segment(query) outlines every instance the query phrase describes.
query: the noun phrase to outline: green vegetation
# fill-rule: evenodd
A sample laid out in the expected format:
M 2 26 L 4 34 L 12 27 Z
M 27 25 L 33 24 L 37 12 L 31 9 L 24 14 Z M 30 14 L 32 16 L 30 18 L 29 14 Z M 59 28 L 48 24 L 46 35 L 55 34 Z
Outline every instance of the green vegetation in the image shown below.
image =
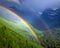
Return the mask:
M 31 32 L 25 25 L 20 22 L 21 23 L 15 23 L 11 21 L 7 21 L 6 19 L 0 17 L 0 19 L 1 23 L 7 27 L 8 28 L 18 33 L 26 38 L 30 40 L 31 36 L 32 38 L 33 36 Z M 44 35 L 43 34 L 42 31 L 40 31 L 32 27 L 40 37 Z
M 42 41 L 45 47 L 46 48 L 60 48 L 60 28 L 56 28 L 54 32 L 50 34 L 49 32 L 45 32 L 47 33 L 42 37 Z
M 22 24 L 20 24 L 20 26 L 15 23 L 14 23 L 10 21 L 8 21 L 2 18 L 0 18 L 1 23 L 7 27 L 8 28 L 20 34 L 25 37 L 25 35 L 29 34 L 28 33 L 25 29 L 27 28 L 24 28 Z M 26 36 L 26 38 L 27 38 L 27 37 Z
M 17 26 L 14 23 L 15 27 L 13 26 L 13 24 L 10 23 L 4 19 L 0 18 L 0 48 L 43 48 L 37 44 L 33 42 L 31 40 L 29 40 L 23 36 L 24 34 L 21 33 L 20 35 L 18 32 L 23 31 L 23 30 L 20 30 L 20 31 L 18 30 Z M 17 32 L 17 30 L 19 31 Z M 24 32 L 26 32 L 25 30 Z M 22 34 L 22 35 L 21 34 Z

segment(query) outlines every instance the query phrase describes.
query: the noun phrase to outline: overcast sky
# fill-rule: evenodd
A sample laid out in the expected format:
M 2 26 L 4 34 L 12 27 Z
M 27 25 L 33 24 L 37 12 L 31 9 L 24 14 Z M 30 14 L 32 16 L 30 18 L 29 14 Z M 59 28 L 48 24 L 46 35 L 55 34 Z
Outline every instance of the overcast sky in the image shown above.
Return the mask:
M 38 10 L 36 11 L 42 10 L 46 8 L 58 6 L 60 6 L 60 0 L 7 0 L 10 1 L 15 2 L 22 5 L 24 4 L 26 7 L 31 8 L 34 10 Z M 5 0 L 3 0 L 3 1 L 4 1 Z M 22 2 L 22 3 L 21 4 L 21 2 Z
M 60 0 L 26 0 L 25 3 L 26 4 L 27 4 L 31 7 L 37 10 L 46 8 L 56 6 L 60 5 Z
M 20 10 L 21 7 L 21 11 L 15 11 L 30 23 L 34 25 L 35 24 L 36 27 L 36 24 L 39 24 L 38 19 L 37 17 L 40 17 L 40 14 L 42 14 L 41 10 L 44 10 L 45 8 L 54 7 L 55 9 L 54 10 L 56 9 L 55 6 L 60 6 L 60 0 L 23 0 L 22 3 L 19 0 L 8 0 L 8 1 L 11 1 L 10 3 L 8 2 L 6 3 L 7 0 L 0 0 L 1 5 L 4 3 L 4 5 L 9 7 L 10 6 L 10 7 L 13 6 L 17 8 L 15 10 L 17 9 Z M 18 6 L 16 4 L 14 4 L 14 1 L 16 3 L 19 4 Z M 4 2 L 2 4 L 1 1 L 5 1 L 5 3 Z M 19 5 L 21 5 L 20 7 Z M 35 11 L 34 13 L 33 11 Z M 30 14 L 28 15 L 28 13 Z M 37 21 L 38 23 L 36 23 Z M 14 8 L 11 8 L 14 9 Z M 13 2 L 11 3 L 11 2 Z M 30 10 L 32 10 L 30 11 Z M 22 15 L 22 14 L 24 14 Z M 25 15 L 25 14 L 27 14 Z M 16 5 L 16 6 L 15 5 Z M 20 14 L 19 13 L 20 13 Z M 36 14 L 36 15 L 35 15 Z M 31 20 L 32 20 L 32 21 Z

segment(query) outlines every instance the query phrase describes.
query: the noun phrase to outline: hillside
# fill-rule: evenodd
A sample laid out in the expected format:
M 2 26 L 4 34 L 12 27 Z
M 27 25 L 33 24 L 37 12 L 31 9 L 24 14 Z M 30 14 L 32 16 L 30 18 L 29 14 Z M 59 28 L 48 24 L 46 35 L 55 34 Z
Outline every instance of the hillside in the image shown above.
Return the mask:
M 26 28 L 25 26 L 24 28 L 24 26 L 21 22 L 20 25 L 17 24 L 13 22 L 5 20 L 6 19 L 0 18 L 1 23 L 7 27 L 8 28 L 20 34 L 25 37 L 25 34 L 27 39 L 29 34 L 29 33 Z
M 19 23 L 15 23 L 11 21 L 8 21 L 3 18 L 0 18 L 0 21 L 3 21 L 1 23 L 7 27 L 8 28 L 18 33 L 26 38 L 31 39 L 29 38 L 34 37 L 32 33 L 29 28 L 22 23 L 21 22 Z M 40 37 L 44 35 L 43 34 L 42 31 L 40 31 L 32 27 L 35 31 Z
M 41 47 L 35 43 L 25 38 L 23 38 L 25 37 L 21 35 L 16 32 L 17 31 L 12 30 L 3 24 L 6 22 L 2 23 L 1 18 L 0 20 L 0 48 L 43 48 Z M 4 21 L 5 21 L 5 20 L 4 19 Z M 7 25 L 8 25 L 8 24 L 7 23 Z

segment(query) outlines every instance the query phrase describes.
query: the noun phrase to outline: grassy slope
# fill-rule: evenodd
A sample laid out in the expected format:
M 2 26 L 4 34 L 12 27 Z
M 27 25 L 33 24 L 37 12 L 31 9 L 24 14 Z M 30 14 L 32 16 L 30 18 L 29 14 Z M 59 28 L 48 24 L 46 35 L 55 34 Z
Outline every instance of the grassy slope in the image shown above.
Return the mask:
M 17 32 L 23 36 L 27 38 L 29 38 L 29 37 L 34 35 L 28 33 L 30 33 L 29 29 L 27 32 L 27 28 L 26 28 L 21 24 L 19 25 L 10 21 L 8 21 L 2 18 L 0 18 L 0 19 L 2 22 L 1 23 L 5 25 L 7 27 L 16 32 Z M 43 36 L 43 35 L 42 31 L 40 31 L 34 28 L 34 29 L 39 36 Z
M 38 45 L 33 42 L 30 41 L 25 38 L 20 34 L 17 33 L 15 29 L 16 29 L 16 27 L 13 31 L 12 29 L 14 28 L 12 24 L 10 27 L 13 27 L 11 28 L 7 27 L 9 28 L 6 27 L 9 26 L 8 23 L 7 24 L 6 20 L 2 20 L 0 17 L 0 48 L 42 48 L 42 47 Z M 4 22 L 3 23 L 3 21 L 4 21 Z M 5 25 L 6 25 L 6 26 L 5 27 Z
M 27 34 L 25 32 L 28 32 L 23 28 L 22 27 L 24 26 L 19 26 L 16 24 L 12 22 L 6 20 L 2 18 L 0 18 L 0 21 L 3 21 L 1 23 L 10 29 L 19 33 L 24 36 L 26 36 L 24 34 Z M 23 35 L 23 31 L 24 33 Z

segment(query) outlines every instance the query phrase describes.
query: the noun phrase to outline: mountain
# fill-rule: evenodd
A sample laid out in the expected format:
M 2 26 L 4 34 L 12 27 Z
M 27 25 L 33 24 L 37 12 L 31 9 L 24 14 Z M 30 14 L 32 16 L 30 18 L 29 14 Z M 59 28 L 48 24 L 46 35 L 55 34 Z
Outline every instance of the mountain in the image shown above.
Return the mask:
M 60 14 L 60 8 L 58 8 L 55 10 L 51 8 L 46 9 L 44 10 L 42 16 L 41 14 L 42 19 L 46 22 L 49 27 L 52 28 L 60 27 L 60 25 L 58 24 L 60 24 L 59 20 Z
M 57 9 L 52 9 L 52 8 L 45 9 L 43 12 L 41 16 L 42 19 L 46 22 L 46 24 L 49 27 L 49 30 L 51 30 L 51 31 L 45 32 L 45 35 L 44 35 L 45 37 L 43 37 L 43 42 L 45 42 L 45 45 L 49 46 L 50 45 L 51 48 L 60 48 L 60 46 L 59 46 L 60 44 L 59 42 L 60 42 L 60 25 L 59 25 L 60 24 L 60 19 L 59 18 L 60 18 L 60 8 L 57 8 Z M 44 38 L 46 38 L 44 39 Z M 48 45 L 48 44 L 50 44 Z M 51 34 L 50 34 L 51 33 Z M 46 39 L 46 40 L 45 40 Z M 52 42 L 53 42 L 53 43 Z M 46 44 L 47 43 L 47 44 Z M 47 47 L 46 48 L 47 48 Z M 49 48 L 49 47 L 48 48 Z

